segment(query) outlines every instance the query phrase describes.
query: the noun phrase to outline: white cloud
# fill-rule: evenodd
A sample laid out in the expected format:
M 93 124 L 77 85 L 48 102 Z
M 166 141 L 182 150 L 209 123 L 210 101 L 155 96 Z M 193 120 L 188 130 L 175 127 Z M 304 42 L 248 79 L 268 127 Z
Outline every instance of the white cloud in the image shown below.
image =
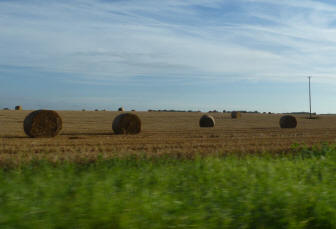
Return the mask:
M 27 66 L 50 71 L 82 74 L 87 78 L 104 79 L 142 75 L 164 77 L 170 76 L 216 78 L 234 77 L 239 78 L 252 78 L 272 80 L 295 80 L 308 74 L 321 76 L 321 79 L 334 79 L 336 33 L 332 25 L 336 19 L 336 7 L 327 4 L 306 0 L 302 1 L 248 0 L 230 1 L 242 4 L 235 16 L 225 17 L 225 12 L 215 20 L 204 17 L 204 11 L 198 6 L 206 6 L 205 12 L 221 9 L 223 2 L 206 0 L 188 1 L 97 1 L 80 0 L 72 1 L 10 1 L 0 2 L 0 65 Z M 276 9 L 278 13 L 273 15 L 266 5 Z M 245 20 L 237 20 L 243 15 Z M 246 2 L 254 4 L 244 6 Z M 296 10 L 303 7 L 304 11 Z

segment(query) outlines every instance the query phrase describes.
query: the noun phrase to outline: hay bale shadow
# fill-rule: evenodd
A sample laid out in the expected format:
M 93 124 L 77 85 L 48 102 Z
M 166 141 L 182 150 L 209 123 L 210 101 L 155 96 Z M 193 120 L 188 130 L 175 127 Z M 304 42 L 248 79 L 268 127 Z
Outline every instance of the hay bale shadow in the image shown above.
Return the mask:
M 86 136 L 84 135 L 89 136 L 103 136 L 116 135 L 112 132 L 71 132 L 67 133 L 62 133 L 59 135 L 64 136 Z
M 2 135 L 4 136 L 0 136 L 0 138 L 11 139 L 15 139 L 16 138 L 20 139 L 31 138 L 27 136 L 23 136 L 9 135 Z

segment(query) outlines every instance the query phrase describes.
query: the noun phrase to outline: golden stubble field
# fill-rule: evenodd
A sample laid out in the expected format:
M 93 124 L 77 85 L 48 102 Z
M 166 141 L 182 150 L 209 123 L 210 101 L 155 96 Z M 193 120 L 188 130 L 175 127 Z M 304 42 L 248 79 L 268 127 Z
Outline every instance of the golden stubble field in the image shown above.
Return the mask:
M 99 111 L 58 111 L 63 120 L 63 130 L 60 135 L 54 138 L 38 139 L 26 137 L 23 131 L 23 120 L 30 111 L 0 111 L 0 162 L 13 161 L 19 163 L 27 160 L 45 158 L 52 161 L 67 160 L 79 161 L 84 160 L 95 160 L 97 156 L 105 158 L 132 154 L 139 155 L 163 155 L 170 154 L 185 157 L 198 154 L 202 155 L 231 153 L 288 152 L 294 143 L 310 145 L 327 142 L 336 143 L 336 116 L 329 115 L 321 116 L 316 120 L 309 120 L 297 115 L 298 125 L 297 129 L 280 129 L 279 122 L 281 115 L 271 114 L 243 114 L 241 119 L 231 119 L 230 114 L 216 113 L 211 114 L 216 118 L 216 128 L 200 128 L 198 124 L 202 113 L 158 112 L 134 112 L 141 118 L 143 125 L 143 131 L 138 135 L 114 135 L 112 129 L 112 120 L 121 112 Z

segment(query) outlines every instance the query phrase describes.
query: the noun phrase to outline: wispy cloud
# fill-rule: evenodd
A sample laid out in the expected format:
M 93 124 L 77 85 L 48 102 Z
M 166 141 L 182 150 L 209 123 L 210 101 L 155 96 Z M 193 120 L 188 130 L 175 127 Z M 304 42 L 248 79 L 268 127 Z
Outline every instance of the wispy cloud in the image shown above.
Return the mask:
M 242 79 L 295 80 L 308 74 L 317 75 L 324 79 L 334 79 L 336 52 L 336 5 L 307 0 L 298 1 L 282 0 L 239 0 L 217 1 L 205 0 L 187 1 L 173 0 L 167 1 L 145 0 L 114 1 L 102 0 L 47 1 L 36 0 L 17 1 L 0 1 L 0 64 L 5 65 L 37 68 L 48 71 L 81 74 L 87 79 L 102 79 L 106 80 L 118 77 L 151 76 L 158 77 L 198 77 L 219 79 L 232 78 Z

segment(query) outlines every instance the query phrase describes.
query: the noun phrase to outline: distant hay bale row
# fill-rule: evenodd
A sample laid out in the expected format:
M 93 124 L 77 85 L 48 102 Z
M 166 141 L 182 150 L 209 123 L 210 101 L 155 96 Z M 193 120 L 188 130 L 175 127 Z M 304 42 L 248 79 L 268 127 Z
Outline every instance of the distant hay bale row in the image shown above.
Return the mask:
M 125 110 L 123 109 L 125 108 L 121 107 L 117 109 L 119 110 L 118 111 L 122 112 Z M 102 109 L 101 111 L 108 111 L 106 109 Z M 94 111 L 99 111 L 99 109 L 95 109 Z M 137 110 L 133 109 L 131 111 L 133 112 Z M 85 111 L 85 109 L 81 110 L 84 111 Z
M 297 121 L 295 117 L 290 115 L 286 115 L 282 117 L 281 116 L 279 123 L 281 128 L 296 128 L 297 124 Z M 204 115 L 200 118 L 199 123 L 200 127 L 214 127 L 215 125 L 215 118 L 210 115 Z M 230 116 L 234 119 L 241 117 L 240 112 L 232 112 Z
M 23 122 L 24 132 L 30 137 L 37 138 L 50 137 L 54 137 L 58 135 L 62 129 L 62 120 L 58 113 L 54 111 L 50 110 L 36 110 L 27 115 Z M 112 128 L 115 134 L 137 134 L 141 132 L 142 124 L 140 118 L 136 115 L 132 113 L 124 113 L 117 116 L 114 120 L 112 124 Z M 290 115 L 286 115 L 281 117 L 279 123 L 281 128 L 296 128 L 297 124 L 297 121 L 295 117 Z M 203 115 L 199 121 L 199 126 L 202 127 L 210 127 L 210 128 L 215 126 L 215 120 L 213 116 L 209 115 Z
M 22 106 L 16 106 L 15 105 L 14 110 L 22 110 Z M 6 107 L 4 108 L 2 109 L 4 110 L 12 110 L 10 108 Z

